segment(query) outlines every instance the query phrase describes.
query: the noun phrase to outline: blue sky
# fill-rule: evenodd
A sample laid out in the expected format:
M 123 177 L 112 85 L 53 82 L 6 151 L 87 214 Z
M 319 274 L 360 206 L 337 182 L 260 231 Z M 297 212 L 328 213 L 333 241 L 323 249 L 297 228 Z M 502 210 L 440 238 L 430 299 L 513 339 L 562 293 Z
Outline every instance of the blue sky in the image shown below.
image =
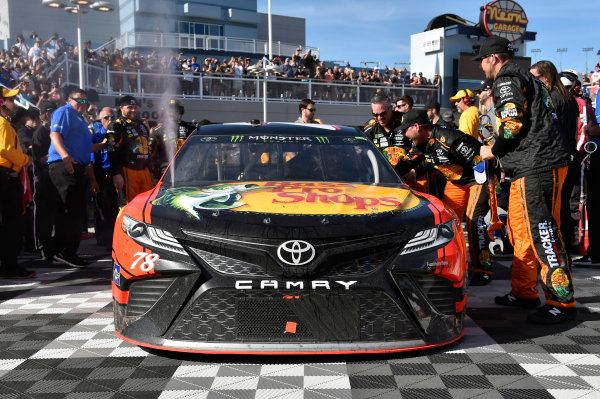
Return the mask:
M 272 13 L 276 14 L 306 18 L 306 45 L 320 48 L 322 60 L 349 60 L 353 66 L 358 66 L 361 61 L 380 61 L 382 66 L 387 64 L 391 67 L 396 62 L 410 62 L 410 35 L 424 30 L 433 17 L 447 13 L 455 14 L 469 21 L 478 22 L 480 6 L 486 4 L 486 0 L 463 0 L 459 1 L 423 0 L 410 1 L 404 0 L 304 0 L 300 1 L 272 0 Z M 522 0 L 517 2 L 525 9 L 529 22 L 527 30 L 537 32 L 537 40 L 528 44 L 528 51 L 533 48 L 541 48 L 541 53 L 537 54 L 537 60 L 548 59 L 560 69 L 560 56 L 556 48 L 567 48 L 568 52 L 563 54 L 562 69 L 572 68 L 581 73 L 585 70 L 586 58 L 582 48 L 591 47 L 595 50 L 588 52 L 588 73 L 598 61 L 597 52 L 600 48 L 600 17 L 594 1 L 584 0 L 556 1 Z M 268 0 L 257 0 L 258 10 L 267 13 Z

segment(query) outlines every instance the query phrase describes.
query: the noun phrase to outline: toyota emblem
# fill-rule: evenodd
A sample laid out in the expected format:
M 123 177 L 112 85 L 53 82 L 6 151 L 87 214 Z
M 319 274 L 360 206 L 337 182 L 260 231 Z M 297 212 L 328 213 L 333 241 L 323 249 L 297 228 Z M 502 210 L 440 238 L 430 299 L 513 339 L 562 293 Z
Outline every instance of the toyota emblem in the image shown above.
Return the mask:
M 277 248 L 277 254 L 279 259 L 286 264 L 294 266 L 302 266 L 312 261 L 316 255 L 316 251 L 313 245 L 305 241 L 299 240 L 291 240 L 283 243 Z

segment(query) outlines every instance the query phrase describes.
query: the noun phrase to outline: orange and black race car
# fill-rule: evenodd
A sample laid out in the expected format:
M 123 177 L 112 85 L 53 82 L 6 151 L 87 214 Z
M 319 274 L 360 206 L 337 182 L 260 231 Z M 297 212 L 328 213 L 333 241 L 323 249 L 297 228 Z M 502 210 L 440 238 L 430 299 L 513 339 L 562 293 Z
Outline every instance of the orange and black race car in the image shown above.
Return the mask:
M 459 220 L 436 198 L 412 191 L 397 175 L 388 161 L 362 133 L 352 128 L 327 125 L 274 123 L 258 125 L 244 124 L 206 125 L 192 134 L 174 158 L 156 188 L 138 196 L 119 212 L 113 240 L 113 295 L 116 334 L 124 340 L 146 347 L 185 352 L 276 354 L 367 353 L 404 351 L 449 344 L 464 335 L 467 272 L 465 243 Z

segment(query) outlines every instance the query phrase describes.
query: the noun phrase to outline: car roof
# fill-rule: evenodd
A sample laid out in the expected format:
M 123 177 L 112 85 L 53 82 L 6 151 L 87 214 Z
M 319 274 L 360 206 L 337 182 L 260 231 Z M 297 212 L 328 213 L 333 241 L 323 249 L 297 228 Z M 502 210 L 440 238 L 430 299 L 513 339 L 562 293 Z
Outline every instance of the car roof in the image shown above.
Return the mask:
M 236 123 L 217 124 L 200 126 L 194 133 L 196 135 L 204 135 L 208 134 L 215 135 L 227 135 L 262 134 L 313 135 L 323 136 L 332 135 L 342 136 L 349 135 L 354 136 L 361 133 L 355 128 L 351 127 L 323 124 L 309 124 L 285 122 L 271 122 L 266 124 Z

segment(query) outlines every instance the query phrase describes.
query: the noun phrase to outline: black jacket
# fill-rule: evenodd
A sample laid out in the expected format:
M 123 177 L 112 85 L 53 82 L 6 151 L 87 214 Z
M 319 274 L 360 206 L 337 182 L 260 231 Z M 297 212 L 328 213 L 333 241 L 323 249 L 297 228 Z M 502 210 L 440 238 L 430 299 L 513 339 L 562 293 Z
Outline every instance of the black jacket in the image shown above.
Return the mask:
M 501 120 L 498 138 L 492 149 L 493 154 L 499 157 L 507 176 L 518 178 L 535 173 L 567 166 L 570 162 L 570 155 L 562 136 L 552 99 L 545 86 L 526 71 L 513 62 L 507 62 L 500 70 L 493 84 L 492 91 L 496 114 Z
M 407 138 L 399 128 L 401 124 L 403 113 L 395 111 L 393 111 L 392 128 L 389 133 L 374 119 L 372 119 L 367 123 L 363 129 L 363 131 L 368 138 L 379 148 L 394 167 L 400 159 L 404 158 L 412 146 L 411 140 Z
M 406 164 L 414 167 L 415 156 L 419 156 L 421 160 L 421 164 L 415 168 L 418 176 L 420 174 L 419 169 L 426 170 L 430 165 L 439 170 L 448 180 L 461 185 L 468 185 L 477 184 L 474 175 L 473 167 L 480 162 L 479 152 L 482 144 L 477 140 L 471 136 L 461 131 L 453 129 L 448 129 L 434 124 L 432 127 L 432 133 L 429 141 L 425 144 L 417 147 L 413 147 L 406 158 L 400 164 Z

